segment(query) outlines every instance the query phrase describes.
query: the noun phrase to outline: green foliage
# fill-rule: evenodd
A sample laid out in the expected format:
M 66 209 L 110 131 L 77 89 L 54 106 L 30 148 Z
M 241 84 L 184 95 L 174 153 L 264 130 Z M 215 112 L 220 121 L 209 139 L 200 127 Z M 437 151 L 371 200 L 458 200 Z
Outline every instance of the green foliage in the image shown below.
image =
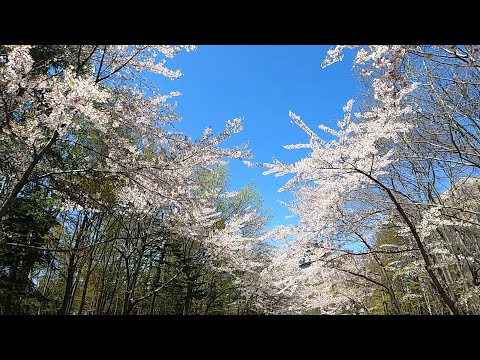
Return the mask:
M 53 208 L 55 201 L 46 191 L 36 188 L 28 187 L 24 192 L 22 197 L 16 199 L 7 217 L 0 221 L 0 313 L 10 314 L 15 313 L 30 313 L 33 309 L 34 300 L 42 301 L 42 297 L 31 277 L 31 273 L 39 266 L 47 265 L 52 259 L 50 253 L 39 249 L 55 244 L 56 240 L 52 233 L 52 228 L 58 224 Z
M 30 54 L 34 61 L 33 74 L 55 74 L 68 67 L 71 66 L 78 68 L 80 74 L 87 74 L 91 69 L 91 65 L 88 63 L 83 64 L 83 66 L 79 67 L 80 65 L 78 56 L 82 46 L 48 45 L 37 45 L 32 47 Z

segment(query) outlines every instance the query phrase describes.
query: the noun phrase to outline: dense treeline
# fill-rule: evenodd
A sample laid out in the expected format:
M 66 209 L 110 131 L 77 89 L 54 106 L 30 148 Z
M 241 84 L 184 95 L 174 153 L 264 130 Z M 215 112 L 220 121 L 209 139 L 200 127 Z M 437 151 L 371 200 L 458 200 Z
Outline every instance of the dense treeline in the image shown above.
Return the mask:
M 34 189 L 26 193 L 15 202 L 11 214 L 2 223 L 2 233 L 9 241 L 1 245 L 2 289 L 0 300 L 2 313 L 67 314 L 242 314 L 255 312 L 251 299 L 245 297 L 238 288 L 235 282 L 236 277 L 228 271 L 218 270 L 220 264 L 208 258 L 207 249 L 195 239 L 176 234 L 164 226 L 163 210 L 153 214 L 124 214 L 113 211 L 75 210 L 54 214 L 55 205 L 48 205 L 62 200 L 48 198 L 42 189 Z M 262 202 L 252 185 L 243 189 L 233 198 L 219 202 L 218 206 L 231 216 L 250 207 L 261 207 Z M 266 219 L 266 215 L 250 225 L 249 231 L 259 231 Z M 225 170 L 221 169 L 215 174 L 221 177 L 218 181 L 225 181 Z M 222 218 L 213 226 L 220 226 L 228 219 Z

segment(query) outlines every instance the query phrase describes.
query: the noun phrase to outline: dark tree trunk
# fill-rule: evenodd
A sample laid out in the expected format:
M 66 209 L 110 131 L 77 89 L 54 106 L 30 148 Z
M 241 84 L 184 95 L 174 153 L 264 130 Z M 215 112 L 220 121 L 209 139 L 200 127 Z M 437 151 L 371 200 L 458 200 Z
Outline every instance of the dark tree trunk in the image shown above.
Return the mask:
M 83 233 L 86 228 L 88 215 L 86 213 L 83 218 L 82 223 L 78 232 L 75 242 L 73 250 L 69 255 L 69 259 L 67 271 L 67 277 L 65 287 L 64 295 L 61 307 L 57 312 L 58 315 L 67 315 L 69 306 L 73 295 L 74 275 L 76 268 L 76 251 L 79 248 Z
M 78 314 L 81 315 L 83 311 L 85 303 L 87 290 L 90 277 L 92 271 L 93 257 L 93 253 L 91 252 L 89 257 L 89 261 L 87 271 L 86 277 L 84 281 L 82 292 L 81 302 L 80 302 Z
M 2 205 L 0 209 L 0 221 L 5 216 L 19 194 L 23 188 L 28 182 L 28 180 L 34 169 L 38 163 L 50 149 L 57 139 L 59 134 L 56 130 L 52 137 L 42 150 L 38 154 L 34 153 L 34 156 L 32 161 L 27 168 L 20 179 L 15 185 L 11 192 L 8 196 L 5 201 Z
M 186 295 L 184 303 L 183 311 L 183 315 L 189 315 L 190 313 L 193 297 L 194 281 L 189 280 L 188 282 Z

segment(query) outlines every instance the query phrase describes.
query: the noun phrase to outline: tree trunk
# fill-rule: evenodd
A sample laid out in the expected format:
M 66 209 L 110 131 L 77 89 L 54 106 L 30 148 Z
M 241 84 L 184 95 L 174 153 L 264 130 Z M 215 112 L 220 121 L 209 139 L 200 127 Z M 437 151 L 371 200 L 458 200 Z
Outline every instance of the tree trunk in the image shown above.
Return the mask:
M 37 154 L 35 154 L 32 161 L 25 171 L 20 179 L 16 184 L 2 205 L 0 209 L 0 221 L 5 216 L 19 194 L 23 188 L 28 182 L 29 177 L 38 163 L 50 149 L 57 139 L 59 134 L 56 130 L 52 137 L 42 150 Z
M 73 290 L 74 275 L 76 266 L 76 250 L 78 250 L 84 231 L 86 227 L 88 215 L 86 213 L 83 218 L 82 223 L 78 232 L 75 242 L 73 250 L 69 256 L 69 261 L 67 271 L 67 277 L 65 287 L 64 295 L 61 307 L 57 312 L 58 315 L 68 315 L 68 308 L 71 301 Z
M 82 315 L 85 303 L 87 290 L 90 277 L 92 271 L 93 257 L 93 252 L 94 251 L 90 252 L 89 260 L 86 277 L 85 278 L 83 286 L 82 293 L 81 301 L 79 307 L 78 315 Z
M 49 263 L 48 264 L 45 283 L 42 292 L 42 300 L 41 300 L 37 314 L 38 315 L 40 315 L 42 310 L 43 305 L 47 290 L 50 281 L 52 269 L 52 265 L 53 261 Z
M 164 259 L 165 255 L 165 251 L 166 241 L 164 240 L 161 245 L 160 248 L 160 256 L 157 262 L 156 272 L 155 275 L 153 284 L 153 288 L 156 289 L 159 285 L 162 273 Z M 155 306 L 155 304 L 158 294 L 159 293 L 155 292 L 152 298 L 151 304 L 150 307 L 150 314 L 153 314 Z
M 67 314 L 67 310 L 68 304 L 70 301 L 73 285 L 73 278 L 75 269 L 74 265 L 75 255 L 72 253 L 69 258 L 69 262 L 67 272 L 67 276 L 62 304 L 60 308 L 57 313 L 59 315 L 65 315 Z
M 194 281 L 189 280 L 188 283 L 187 287 L 187 291 L 184 303 L 183 311 L 183 315 L 189 315 L 192 303 L 193 297 Z

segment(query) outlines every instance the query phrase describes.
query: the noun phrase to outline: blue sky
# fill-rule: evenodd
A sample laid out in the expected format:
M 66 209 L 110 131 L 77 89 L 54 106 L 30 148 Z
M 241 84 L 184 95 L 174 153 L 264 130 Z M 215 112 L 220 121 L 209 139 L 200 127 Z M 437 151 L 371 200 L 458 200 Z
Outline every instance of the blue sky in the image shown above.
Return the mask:
M 193 138 L 200 138 L 205 127 L 211 126 L 215 134 L 223 129 L 226 120 L 243 116 L 244 130 L 224 144 L 230 146 L 249 141 L 251 151 L 254 156 L 253 162 L 271 162 L 273 156 L 283 162 L 292 162 L 300 159 L 305 150 L 285 150 L 283 145 L 309 141 L 307 135 L 294 124 L 290 123 L 289 109 L 299 115 L 315 131 L 320 123 L 332 126 L 343 117 L 342 108 L 348 100 L 357 94 L 359 86 L 355 81 L 351 70 L 353 54 L 346 53 L 344 61 L 323 69 L 320 65 L 331 46 L 269 45 L 203 45 L 192 53 L 182 53 L 167 63 L 171 69 L 180 68 L 185 76 L 164 85 L 164 91 L 177 90 L 183 94 L 176 99 L 178 103 L 177 112 L 184 119 L 176 127 Z M 264 169 L 250 168 L 233 159 L 230 163 L 231 189 L 238 189 L 253 180 L 265 200 L 265 206 L 271 208 L 275 215 L 269 225 L 286 224 L 295 220 L 284 218 L 290 212 L 276 200 L 287 202 L 292 198 L 290 194 L 277 192 L 287 179 L 286 177 L 262 176 Z

